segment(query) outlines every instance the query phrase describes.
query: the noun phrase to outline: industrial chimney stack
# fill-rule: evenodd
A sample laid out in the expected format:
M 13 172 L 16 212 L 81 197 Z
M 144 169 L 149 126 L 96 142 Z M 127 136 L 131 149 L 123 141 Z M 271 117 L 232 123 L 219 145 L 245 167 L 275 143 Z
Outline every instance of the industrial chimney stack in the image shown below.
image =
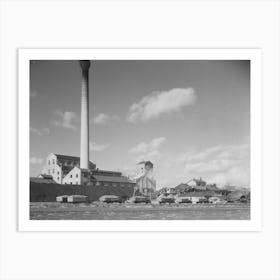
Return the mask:
M 82 74 L 81 95 L 81 132 L 80 153 L 80 168 L 83 169 L 89 169 L 89 89 L 88 72 L 90 65 L 90 61 L 88 60 L 80 60 L 80 65 L 82 69 Z

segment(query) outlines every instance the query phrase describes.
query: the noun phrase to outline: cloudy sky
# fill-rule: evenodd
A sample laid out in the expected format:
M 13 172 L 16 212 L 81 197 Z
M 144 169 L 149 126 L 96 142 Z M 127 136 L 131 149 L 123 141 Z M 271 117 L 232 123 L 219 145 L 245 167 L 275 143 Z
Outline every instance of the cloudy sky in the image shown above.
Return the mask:
M 249 186 L 250 100 L 250 63 L 246 61 L 116 61 L 92 61 L 89 75 L 90 93 L 90 158 L 100 169 L 119 170 L 128 175 L 134 175 L 137 162 L 144 160 L 150 160 L 154 163 L 155 175 L 158 187 L 173 186 L 195 177 L 201 177 L 210 182 L 215 182 L 220 186 L 227 184 Z M 69 155 L 79 156 L 80 128 L 80 103 L 81 71 L 77 61 L 31 61 L 30 66 L 30 175 L 37 176 L 45 162 L 46 156 L 51 152 Z

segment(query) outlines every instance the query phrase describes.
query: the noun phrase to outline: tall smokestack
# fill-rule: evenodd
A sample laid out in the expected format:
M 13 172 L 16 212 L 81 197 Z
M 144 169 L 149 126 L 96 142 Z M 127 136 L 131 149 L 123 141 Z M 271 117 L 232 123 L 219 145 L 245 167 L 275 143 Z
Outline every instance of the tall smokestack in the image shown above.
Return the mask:
M 90 61 L 88 60 L 80 60 L 80 65 L 82 69 L 82 74 L 81 95 L 81 139 L 80 146 L 80 168 L 87 169 L 89 169 L 89 91 L 88 72 L 90 65 Z

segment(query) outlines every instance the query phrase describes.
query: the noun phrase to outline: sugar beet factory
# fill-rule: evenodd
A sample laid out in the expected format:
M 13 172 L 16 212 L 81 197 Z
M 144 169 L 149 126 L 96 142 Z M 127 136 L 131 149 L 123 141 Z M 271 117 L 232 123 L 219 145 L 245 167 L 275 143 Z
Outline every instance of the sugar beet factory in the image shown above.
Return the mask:
M 100 170 L 89 158 L 89 77 L 88 73 L 90 66 L 90 60 L 79 60 L 82 74 L 81 83 L 81 112 L 80 147 L 80 157 L 67 155 L 63 155 L 51 152 L 46 158 L 45 164 L 42 170 L 38 176 L 30 178 L 30 202 L 92 203 L 97 202 L 105 204 L 112 203 L 122 203 L 181 204 L 185 203 L 194 204 L 223 204 L 237 202 L 250 203 L 250 193 L 249 189 L 230 186 L 219 188 L 214 184 L 208 184 L 201 178 L 197 178 L 190 179 L 185 182 L 173 187 L 168 187 L 157 189 L 153 171 L 156 167 L 150 160 L 140 161 L 137 165 L 138 174 L 135 176 L 124 176 L 122 172 L 109 170 Z

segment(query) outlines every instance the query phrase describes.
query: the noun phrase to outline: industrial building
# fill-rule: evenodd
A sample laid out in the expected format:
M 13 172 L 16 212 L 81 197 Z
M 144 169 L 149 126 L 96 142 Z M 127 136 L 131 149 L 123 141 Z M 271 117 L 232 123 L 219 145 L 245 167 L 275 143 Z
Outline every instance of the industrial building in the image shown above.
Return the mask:
M 119 172 L 103 170 L 99 170 L 94 163 L 89 160 L 89 80 L 88 73 L 91 64 L 89 60 L 80 60 L 79 63 L 82 71 L 81 88 L 81 123 L 80 146 L 80 157 L 76 157 L 72 156 L 50 153 L 46 159 L 46 164 L 42 171 L 41 177 L 52 176 L 52 178 L 57 184 L 66 185 L 100 186 L 110 187 L 111 186 L 133 186 L 136 184 Z
M 135 182 L 136 180 L 135 192 L 139 192 L 140 194 L 149 195 L 156 191 L 156 180 L 154 179 L 153 168 L 153 163 L 150 161 L 143 161 L 138 163 L 138 165 L 139 175 L 134 178 Z
M 46 159 L 46 164 L 43 168 L 42 172 L 39 176 L 43 178 L 47 176 L 51 176 L 53 181 L 59 184 L 69 185 L 110 186 L 132 186 L 136 184 L 126 177 L 120 172 L 104 170 L 99 170 L 93 162 L 89 161 L 89 169 L 84 169 L 80 168 L 80 158 L 78 157 L 50 153 Z

